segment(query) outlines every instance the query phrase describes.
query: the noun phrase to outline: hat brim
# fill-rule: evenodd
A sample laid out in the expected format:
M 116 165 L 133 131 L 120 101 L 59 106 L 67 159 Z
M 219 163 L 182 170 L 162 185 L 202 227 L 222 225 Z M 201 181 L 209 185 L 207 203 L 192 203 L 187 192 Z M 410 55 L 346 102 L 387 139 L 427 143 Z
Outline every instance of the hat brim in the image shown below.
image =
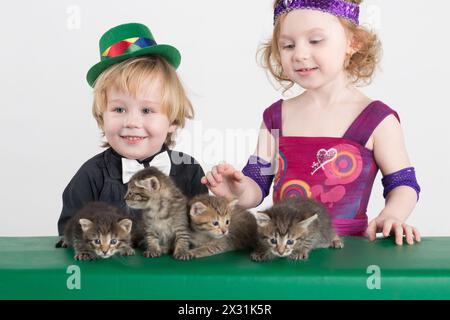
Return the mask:
M 92 87 L 94 87 L 95 82 L 99 75 L 109 67 L 116 63 L 135 57 L 147 55 L 158 55 L 166 59 L 168 63 L 172 65 L 176 69 L 180 64 L 181 60 L 181 56 L 179 52 L 175 47 L 168 45 L 160 44 L 149 47 L 144 48 L 137 51 L 110 58 L 102 61 L 96 64 L 92 67 L 89 70 L 86 77 L 88 84 Z

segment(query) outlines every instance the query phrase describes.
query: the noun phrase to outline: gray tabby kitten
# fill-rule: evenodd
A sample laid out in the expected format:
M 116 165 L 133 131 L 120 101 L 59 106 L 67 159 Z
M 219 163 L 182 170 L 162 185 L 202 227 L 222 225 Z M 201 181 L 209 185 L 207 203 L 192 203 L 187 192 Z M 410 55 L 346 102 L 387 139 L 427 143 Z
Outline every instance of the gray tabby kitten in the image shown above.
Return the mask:
M 258 245 L 255 251 L 251 255 L 251 259 L 255 261 L 263 261 L 272 259 L 276 257 L 287 257 L 294 260 L 301 260 L 308 259 L 309 252 L 316 248 L 343 248 L 343 241 L 336 234 L 332 227 L 329 215 L 324 207 L 319 203 L 311 199 L 300 197 L 295 197 L 282 200 L 274 205 L 266 211 L 256 213 L 256 218 L 258 226 Z
M 131 238 L 132 220 L 125 218 L 124 214 L 117 208 L 106 203 L 98 202 L 91 202 L 76 213 L 66 224 L 64 234 L 64 240 L 58 243 L 56 247 L 74 247 L 75 253 L 74 259 L 79 260 L 92 260 L 98 258 L 108 258 L 116 254 L 126 256 L 134 255 L 135 253 L 131 246 Z
M 256 243 L 256 221 L 253 215 L 249 212 L 237 206 L 237 199 L 230 202 L 224 198 L 211 196 L 206 194 L 194 197 L 189 204 L 190 225 L 191 229 L 191 242 L 192 248 L 190 252 L 196 257 L 203 257 L 238 249 L 253 248 Z
M 177 259 L 186 260 L 193 256 L 189 252 L 189 237 L 187 207 L 187 200 L 180 190 L 176 187 L 171 178 L 167 176 L 155 167 L 149 167 L 138 172 L 130 179 L 127 192 L 125 196 L 125 200 L 128 206 L 134 209 L 141 209 L 143 221 L 145 237 L 145 247 L 144 256 L 148 258 L 151 257 L 158 257 L 165 253 L 173 252 L 173 256 Z

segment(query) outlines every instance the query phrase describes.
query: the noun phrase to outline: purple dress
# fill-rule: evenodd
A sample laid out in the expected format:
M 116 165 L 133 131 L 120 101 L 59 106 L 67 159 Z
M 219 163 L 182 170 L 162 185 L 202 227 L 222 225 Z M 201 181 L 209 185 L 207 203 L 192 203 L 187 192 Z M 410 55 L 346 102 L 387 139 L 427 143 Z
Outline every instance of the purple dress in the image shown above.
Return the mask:
M 295 196 L 306 196 L 315 199 L 323 204 L 328 210 L 331 217 L 333 226 L 338 234 L 342 236 L 363 236 L 368 224 L 366 211 L 374 180 L 378 170 L 373 152 L 365 147 L 368 140 L 377 126 L 388 116 L 392 114 L 399 118 L 396 112 L 381 102 L 375 101 L 369 104 L 354 121 L 342 138 L 329 137 L 317 137 L 283 136 L 281 123 L 282 115 L 282 99 L 265 110 L 264 115 L 264 121 L 267 129 L 279 129 L 278 169 L 274 179 L 273 201 L 276 202 L 283 198 Z

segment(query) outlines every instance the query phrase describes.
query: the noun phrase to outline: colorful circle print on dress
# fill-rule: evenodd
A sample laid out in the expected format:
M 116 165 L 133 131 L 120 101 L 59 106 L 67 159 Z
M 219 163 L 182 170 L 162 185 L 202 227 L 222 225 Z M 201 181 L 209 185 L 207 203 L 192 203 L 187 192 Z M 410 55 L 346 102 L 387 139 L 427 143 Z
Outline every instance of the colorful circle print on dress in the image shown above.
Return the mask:
M 282 188 L 281 188 L 279 197 L 277 198 L 281 199 L 300 196 L 302 197 L 306 197 L 310 198 L 311 196 L 311 189 L 309 185 L 304 181 L 300 180 L 292 180 L 283 184 Z
M 355 147 L 349 144 L 342 144 L 334 147 L 337 152 L 333 160 L 327 163 L 323 167 L 324 173 L 327 178 L 324 185 L 348 184 L 356 180 L 362 172 L 363 164 L 362 158 L 359 150 Z
M 278 163 L 278 168 L 277 172 L 275 176 L 274 183 L 274 190 L 277 190 L 280 184 L 284 179 L 286 175 L 287 169 L 287 161 L 285 155 L 280 151 L 279 150 Z

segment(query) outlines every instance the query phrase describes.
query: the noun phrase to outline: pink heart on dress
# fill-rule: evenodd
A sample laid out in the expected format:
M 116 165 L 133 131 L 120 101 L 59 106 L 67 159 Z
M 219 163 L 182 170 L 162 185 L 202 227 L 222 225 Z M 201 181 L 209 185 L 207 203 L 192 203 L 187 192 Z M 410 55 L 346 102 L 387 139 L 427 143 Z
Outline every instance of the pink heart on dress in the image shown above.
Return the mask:
M 335 159 L 337 155 L 337 150 L 333 148 L 332 148 L 328 150 L 324 149 L 319 150 L 317 154 L 317 159 L 320 165 L 321 166 L 322 166 L 331 161 Z
M 314 162 L 312 166 L 313 170 L 311 174 L 312 175 L 314 175 L 318 170 L 322 168 L 328 163 L 336 159 L 337 155 L 337 150 L 334 148 L 332 148 L 328 150 L 324 149 L 320 149 L 316 155 L 318 162 Z

